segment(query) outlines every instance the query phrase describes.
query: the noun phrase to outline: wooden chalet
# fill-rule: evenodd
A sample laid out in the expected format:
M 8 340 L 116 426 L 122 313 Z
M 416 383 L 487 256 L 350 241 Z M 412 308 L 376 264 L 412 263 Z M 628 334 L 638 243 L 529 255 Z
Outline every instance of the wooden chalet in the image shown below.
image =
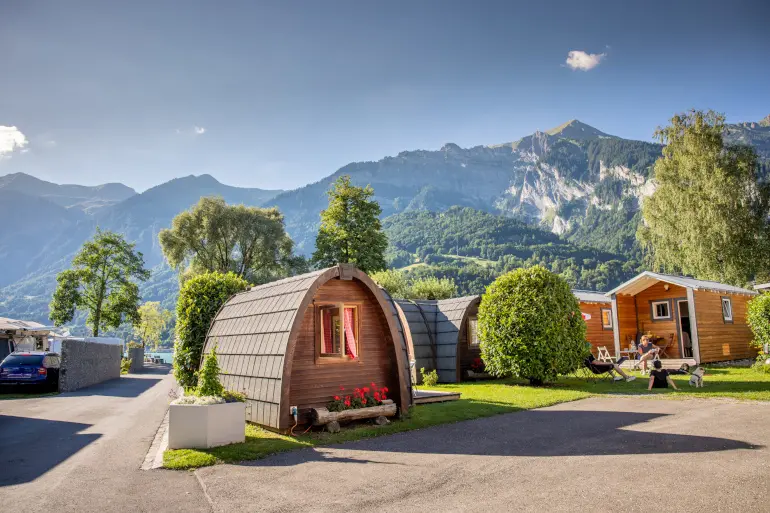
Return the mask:
M 753 337 L 746 321 L 747 302 L 758 293 L 754 291 L 716 282 L 650 272 L 644 272 L 607 293 L 612 305 L 615 355 L 639 339 L 642 334 L 652 332 L 657 338 L 656 344 L 666 346 L 664 358 L 693 359 L 697 364 L 756 357 L 757 350 L 750 345 Z
M 294 423 L 290 408 L 297 405 L 301 424 L 308 422 L 311 408 L 326 406 L 343 386 L 349 394 L 355 388 L 367 386 L 372 382 L 390 389 L 390 396 L 401 410 L 407 410 L 411 404 L 408 356 L 388 301 L 379 288 L 366 274 L 351 265 L 342 265 L 254 287 L 229 299 L 215 317 L 207 337 L 204 354 L 216 345 L 221 374 L 220 379 L 226 389 L 245 393 L 247 397 L 247 420 L 278 430 L 288 430 Z
M 440 383 L 452 383 L 461 381 L 467 374 L 474 359 L 480 357 L 480 349 L 476 326 L 480 295 L 442 300 L 393 300 L 394 310 L 394 318 L 399 323 L 409 354 L 410 360 L 414 361 L 411 377 L 413 383 L 421 382 L 420 368 L 425 368 L 426 372 L 437 370 Z
M 616 353 L 614 339 L 614 325 L 612 311 L 612 301 L 604 292 L 598 292 L 578 290 L 573 290 L 573 293 L 578 300 L 581 313 L 586 324 L 586 339 L 590 343 L 592 353 L 598 357 L 598 348 L 603 347 L 607 349 L 611 356 L 616 357 Z

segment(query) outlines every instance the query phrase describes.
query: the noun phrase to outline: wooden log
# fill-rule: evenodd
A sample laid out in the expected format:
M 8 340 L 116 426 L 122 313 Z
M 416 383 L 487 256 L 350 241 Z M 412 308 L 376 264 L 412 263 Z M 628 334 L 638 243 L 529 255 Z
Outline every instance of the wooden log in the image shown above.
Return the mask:
M 393 400 L 384 400 L 382 405 L 372 407 L 368 407 L 332 412 L 325 408 L 313 408 L 313 425 L 323 425 L 332 422 L 345 422 L 382 416 L 386 417 L 396 415 L 397 407 Z

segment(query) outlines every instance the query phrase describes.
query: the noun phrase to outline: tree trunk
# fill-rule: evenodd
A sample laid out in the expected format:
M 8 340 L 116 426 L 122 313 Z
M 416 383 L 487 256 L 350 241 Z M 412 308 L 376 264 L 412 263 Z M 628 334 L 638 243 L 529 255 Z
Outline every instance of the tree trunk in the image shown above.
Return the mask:
M 397 409 L 396 405 L 392 400 L 388 399 L 380 406 L 368 407 L 346 410 L 335 412 L 331 412 L 326 408 L 313 408 L 313 425 L 323 425 L 332 422 L 340 422 L 357 420 L 382 416 L 391 416 L 395 415 Z
M 528 378 L 531 386 L 542 386 L 543 384 L 543 380 L 539 378 Z

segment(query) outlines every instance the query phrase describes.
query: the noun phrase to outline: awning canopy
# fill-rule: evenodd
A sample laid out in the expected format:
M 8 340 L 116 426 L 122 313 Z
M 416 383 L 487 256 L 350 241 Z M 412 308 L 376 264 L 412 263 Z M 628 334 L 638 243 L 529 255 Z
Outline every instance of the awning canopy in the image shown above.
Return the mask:
M 25 321 L 1 317 L 0 318 L 0 330 L 5 331 L 47 331 L 53 328 L 52 327 L 48 327 L 42 324 L 31 321 Z

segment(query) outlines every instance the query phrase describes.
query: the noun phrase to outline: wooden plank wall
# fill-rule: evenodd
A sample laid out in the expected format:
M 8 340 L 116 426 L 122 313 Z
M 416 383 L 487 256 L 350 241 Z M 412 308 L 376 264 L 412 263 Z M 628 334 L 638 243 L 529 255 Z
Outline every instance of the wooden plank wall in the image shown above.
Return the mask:
M 359 345 L 360 358 L 356 361 L 326 358 L 316 360 L 317 343 L 315 307 L 311 305 L 304 314 L 302 327 L 296 341 L 291 376 L 283 378 L 288 380 L 290 402 L 288 406 L 297 405 L 303 414 L 308 408 L 325 406 L 336 395 L 340 393 L 339 388 L 343 385 L 350 394 L 354 388 L 368 386 L 372 382 L 389 388 L 391 400 L 399 401 L 398 369 L 390 333 L 382 310 L 374 297 L 367 288 L 356 280 L 347 280 L 332 279 L 320 287 L 314 297 L 314 301 L 358 303 L 360 320 Z
M 611 303 L 593 303 L 579 302 L 580 312 L 592 315 L 590 319 L 586 321 L 586 339 L 591 345 L 591 351 L 596 357 L 598 346 L 605 346 L 611 355 L 615 356 L 614 335 L 612 330 L 603 328 L 601 314 L 601 309 L 606 309 L 611 312 Z
M 674 334 L 674 338 L 673 345 L 667 349 L 667 357 L 672 358 L 680 358 L 679 340 L 677 332 L 677 325 L 676 316 L 677 314 L 675 302 L 671 301 L 671 306 L 672 320 L 655 321 L 651 318 L 650 301 L 670 299 L 686 299 L 687 293 L 686 288 L 668 283 L 669 288 L 666 292 L 664 282 L 659 282 L 639 293 L 635 297 L 638 316 L 638 324 L 640 332 L 651 332 L 657 336 L 668 339 L 669 334 Z
M 753 335 L 746 322 L 747 304 L 751 297 L 739 295 L 730 295 L 698 290 L 694 292 L 700 353 L 702 363 L 757 357 L 757 350 L 751 346 Z M 729 297 L 732 303 L 733 317 L 733 323 L 727 323 L 723 320 L 721 296 Z
M 633 296 L 621 295 L 617 295 L 616 299 L 618 312 L 618 324 L 620 348 L 626 350 L 629 346 L 629 340 L 634 341 L 637 333 L 637 322 L 635 300 Z
M 461 381 L 467 377 L 467 371 L 471 369 L 471 364 L 475 358 L 481 358 L 481 351 L 479 346 L 470 346 L 468 327 L 468 318 L 473 317 L 477 317 L 478 313 L 478 304 L 469 309 L 467 316 L 460 329 L 458 340 L 458 365 L 459 369 L 458 381 Z

